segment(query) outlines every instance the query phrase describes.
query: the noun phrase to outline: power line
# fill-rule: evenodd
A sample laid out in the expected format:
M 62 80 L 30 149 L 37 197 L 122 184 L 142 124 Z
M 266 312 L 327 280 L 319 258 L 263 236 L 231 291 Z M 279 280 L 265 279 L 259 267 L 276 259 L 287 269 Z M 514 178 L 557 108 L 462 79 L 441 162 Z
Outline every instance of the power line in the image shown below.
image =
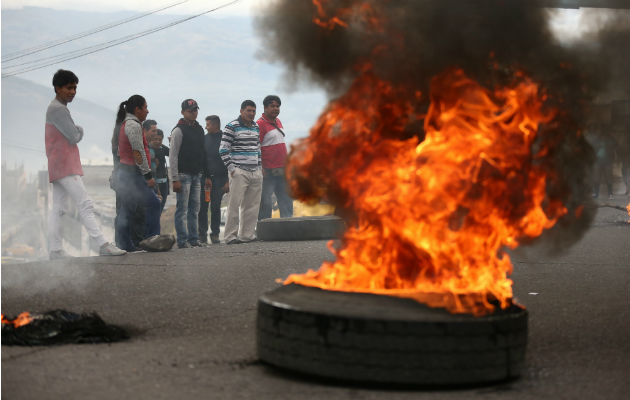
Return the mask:
M 150 11 L 146 13 L 127 18 L 122 20 L 103 25 L 68 37 L 48 42 L 35 46 L 5 55 L 2 59 L 2 62 L 7 62 L 44 51 L 54 47 L 98 33 L 136 20 L 173 7 L 191 1 L 189 0 L 184 0 L 161 8 Z
M 28 147 L 30 146 L 16 144 L 10 143 L 5 142 L 7 141 L 3 141 L 2 144 L 3 146 L 7 146 L 35 152 L 42 154 L 45 154 L 45 150 L 44 152 L 41 148 Z
M 137 33 L 89 47 L 56 56 L 35 60 L 32 62 L 23 64 L 32 64 L 41 63 L 24 68 L 20 70 L 5 72 L 2 73 L 2 78 L 4 78 L 29 72 L 62 62 L 78 58 L 110 48 L 139 38 L 168 28 L 220 9 L 227 7 L 240 1 L 241 0 L 234 0 L 219 6 L 194 15 L 170 22 L 170 23 Z M 54 61 L 48 62 L 51 58 L 56 58 Z

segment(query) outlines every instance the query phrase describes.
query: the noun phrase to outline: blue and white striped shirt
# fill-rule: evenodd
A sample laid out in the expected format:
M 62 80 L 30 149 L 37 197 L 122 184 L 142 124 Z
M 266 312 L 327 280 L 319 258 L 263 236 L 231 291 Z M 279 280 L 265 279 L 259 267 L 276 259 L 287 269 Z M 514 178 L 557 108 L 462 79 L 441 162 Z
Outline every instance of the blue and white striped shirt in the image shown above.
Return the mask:
M 253 121 L 251 126 L 244 125 L 240 117 L 228 123 L 225 127 L 219 149 L 219 153 L 223 162 L 231 174 L 236 168 L 253 171 L 261 167 L 261 151 L 259 137 L 259 126 Z

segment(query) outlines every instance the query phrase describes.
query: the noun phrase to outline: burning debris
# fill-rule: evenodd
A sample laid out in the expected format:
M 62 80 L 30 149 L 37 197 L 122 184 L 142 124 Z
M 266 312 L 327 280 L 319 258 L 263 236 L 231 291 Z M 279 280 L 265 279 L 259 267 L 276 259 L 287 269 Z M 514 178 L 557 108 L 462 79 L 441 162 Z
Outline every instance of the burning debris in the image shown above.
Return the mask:
M 26 346 L 41 345 L 51 345 L 75 343 L 106 343 L 120 341 L 128 338 L 128 334 L 123 328 L 113 325 L 106 324 L 96 313 L 84 314 L 78 314 L 63 310 L 54 310 L 43 313 L 35 313 L 23 312 L 15 318 L 7 318 L 2 313 L 2 345 L 22 345 Z
M 592 51 L 560 46 L 551 34 L 547 21 L 549 12 L 533 1 L 468 1 L 284 0 L 276 3 L 259 21 L 260 33 L 277 46 L 271 57 L 282 60 L 296 77 L 305 75 L 328 88 L 337 97 L 324 111 L 306 139 L 293 146 L 287 168 L 294 196 L 303 201 L 325 199 L 341 209 L 350 227 L 344 236 L 335 262 L 324 263 L 320 270 L 291 276 L 284 281 L 333 290 L 365 292 L 410 297 L 434 307 L 444 307 L 454 313 L 486 314 L 512 304 L 511 262 L 505 251 L 543 235 L 561 249 L 579 239 L 593 218 L 587 178 L 594 155 L 583 134 L 587 106 L 603 83 L 601 64 L 592 63 Z

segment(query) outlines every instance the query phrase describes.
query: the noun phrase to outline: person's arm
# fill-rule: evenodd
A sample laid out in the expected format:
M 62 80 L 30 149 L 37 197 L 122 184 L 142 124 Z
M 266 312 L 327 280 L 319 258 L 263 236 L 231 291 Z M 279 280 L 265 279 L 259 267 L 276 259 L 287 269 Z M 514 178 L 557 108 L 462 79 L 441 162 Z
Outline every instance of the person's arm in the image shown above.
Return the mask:
M 84 133 L 83 128 L 75 124 L 71 117 L 70 113 L 67 107 L 59 105 L 51 109 L 49 117 L 50 121 L 62 134 L 71 144 L 77 144 L 82 138 Z
M 258 163 L 258 167 L 262 169 L 262 164 L 261 145 L 261 141 L 259 140 L 257 144 Z M 260 127 L 257 126 L 259 130 L 259 138 L 260 136 Z
M 125 125 L 125 129 L 124 131 L 130 143 L 135 164 L 139 167 L 141 173 L 147 181 L 152 179 L 152 173 L 148 161 L 144 146 L 142 129 L 140 123 L 134 120 L 128 120 Z
M 210 144 L 211 140 L 210 135 L 205 135 L 204 138 L 204 144 L 203 148 L 204 152 L 204 176 L 208 178 L 211 177 L 212 173 L 211 163 L 210 156 Z
M 219 154 L 230 175 L 233 173 L 236 167 L 231 158 L 232 145 L 234 141 L 235 136 L 235 132 L 232 126 L 230 124 L 226 125 L 222 136 L 222 140 L 219 149 Z
M 169 158 L 170 168 L 169 168 L 171 180 L 174 184 L 174 182 L 179 181 L 178 173 L 178 158 L 183 138 L 183 134 L 180 128 L 175 128 L 171 134 L 171 146 L 169 154 Z

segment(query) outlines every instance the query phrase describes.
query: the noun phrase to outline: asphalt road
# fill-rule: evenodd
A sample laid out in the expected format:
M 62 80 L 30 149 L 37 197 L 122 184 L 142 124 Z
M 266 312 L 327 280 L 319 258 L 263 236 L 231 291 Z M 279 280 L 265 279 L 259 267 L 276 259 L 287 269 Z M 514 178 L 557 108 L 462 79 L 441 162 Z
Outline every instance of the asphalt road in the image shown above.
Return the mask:
M 291 242 L 260 242 L 233 246 L 215 245 L 207 248 L 175 250 L 165 253 L 144 253 L 115 257 L 98 257 L 2 266 L 2 313 L 13 315 L 26 310 L 40 312 L 60 308 L 76 312 L 97 312 L 105 321 L 126 327 L 133 335 L 129 341 L 111 344 L 40 347 L 2 347 L 1 395 L 7 399 L 390 399 L 630 399 L 630 227 L 622 211 L 602 207 L 588 234 L 562 255 L 550 256 L 539 246 L 513 253 L 515 297 L 529 309 L 529 340 L 524 374 L 518 380 L 486 386 L 446 389 L 368 387 L 323 381 L 285 373 L 257 361 L 255 339 L 256 301 L 261 294 L 278 286 L 276 279 L 317 266 L 330 257 L 325 241 Z

